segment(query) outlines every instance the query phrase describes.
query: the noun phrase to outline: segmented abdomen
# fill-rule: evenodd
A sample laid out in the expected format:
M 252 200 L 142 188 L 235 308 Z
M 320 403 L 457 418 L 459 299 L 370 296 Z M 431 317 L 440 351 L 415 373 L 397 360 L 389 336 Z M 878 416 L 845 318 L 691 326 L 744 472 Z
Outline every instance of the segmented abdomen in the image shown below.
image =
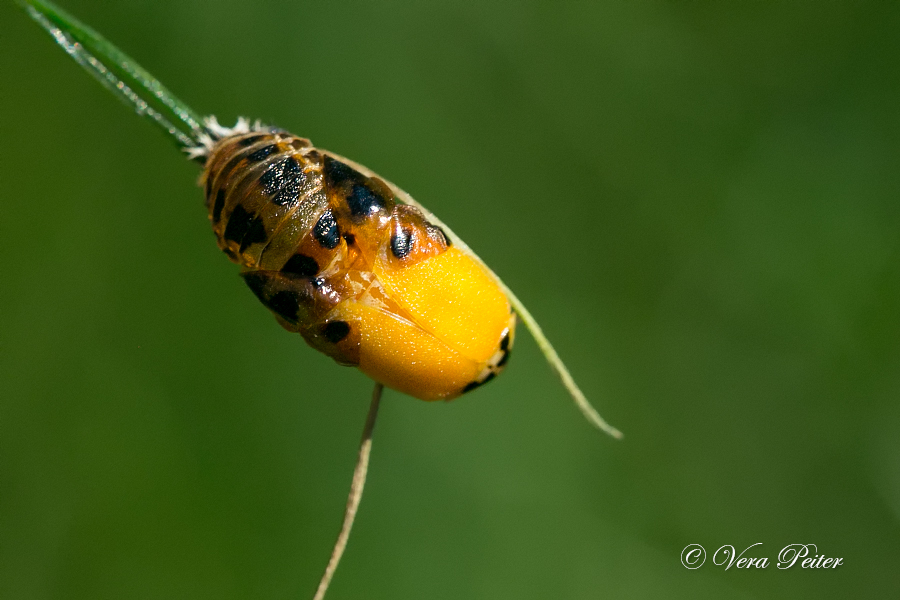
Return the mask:
M 291 136 L 265 133 L 251 133 L 223 139 L 216 145 L 208 158 L 203 176 L 210 219 L 220 248 L 234 261 L 246 267 L 279 271 L 290 258 L 300 239 L 311 227 L 311 222 L 327 208 L 327 198 L 323 188 L 322 157 L 307 140 Z

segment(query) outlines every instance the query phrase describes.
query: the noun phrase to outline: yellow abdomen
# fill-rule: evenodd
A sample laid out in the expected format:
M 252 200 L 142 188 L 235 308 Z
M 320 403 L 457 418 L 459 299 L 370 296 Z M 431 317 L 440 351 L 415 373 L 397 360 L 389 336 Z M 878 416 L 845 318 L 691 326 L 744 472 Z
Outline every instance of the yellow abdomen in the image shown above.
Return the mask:
M 481 385 L 496 376 L 506 363 L 514 332 L 515 320 L 507 299 L 494 281 L 474 259 L 454 247 L 448 247 L 445 252 L 409 267 L 377 273 L 387 291 L 415 319 L 414 323 L 375 317 L 364 334 L 359 366 L 364 373 L 390 387 L 425 400 L 450 399 Z

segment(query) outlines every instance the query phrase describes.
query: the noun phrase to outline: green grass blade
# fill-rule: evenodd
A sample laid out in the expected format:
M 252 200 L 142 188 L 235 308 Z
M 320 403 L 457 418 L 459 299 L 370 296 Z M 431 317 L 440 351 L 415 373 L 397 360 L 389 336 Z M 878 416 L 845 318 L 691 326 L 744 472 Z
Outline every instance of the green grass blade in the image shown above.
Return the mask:
M 177 98 L 155 78 L 133 60 L 100 35 L 49 1 L 43 0 L 18 0 L 36 22 L 51 35 L 58 44 L 77 62 L 110 91 L 172 137 L 181 148 L 197 146 L 199 136 L 205 131 L 202 122 L 202 118 Z

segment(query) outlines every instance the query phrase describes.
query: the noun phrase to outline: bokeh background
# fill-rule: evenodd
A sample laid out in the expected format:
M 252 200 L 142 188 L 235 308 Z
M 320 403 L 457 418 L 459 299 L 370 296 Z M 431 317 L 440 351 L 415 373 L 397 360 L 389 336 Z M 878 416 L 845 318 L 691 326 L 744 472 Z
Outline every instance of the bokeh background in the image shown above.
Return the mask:
M 900 7 L 886 3 L 849 1 L 785 6 L 710 2 L 279 2 L 164 0 L 106 3 L 66 0 L 63 5 L 123 48 L 196 109 L 232 122 L 238 114 L 262 118 L 361 162 L 403 186 L 455 228 L 529 305 L 588 395 L 627 438 L 618 443 L 595 432 L 576 411 L 523 328 L 507 373 L 492 384 L 454 403 L 425 404 L 389 391 L 380 417 L 366 498 L 329 599 L 894 598 L 900 596 L 900 297 Z M 339 526 L 371 383 L 356 371 L 339 367 L 278 327 L 215 247 L 195 181 L 198 173 L 160 134 L 87 77 L 11 1 L 0 3 L 0 239 L 5 241 L 0 282 L 0 599 L 311 598 Z M 687 544 L 750 546 L 750 555 L 774 558 L 785 544 L 808 543 L 845 563 L 836 570 L 746 570 L 681 566 L 680 553 Z

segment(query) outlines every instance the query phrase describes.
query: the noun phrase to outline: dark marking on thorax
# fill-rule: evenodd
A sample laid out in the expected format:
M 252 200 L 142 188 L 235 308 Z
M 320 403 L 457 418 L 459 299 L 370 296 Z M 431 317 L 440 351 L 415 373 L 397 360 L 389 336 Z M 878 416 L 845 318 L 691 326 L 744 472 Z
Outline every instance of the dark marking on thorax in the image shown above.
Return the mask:
M 385 210 L 386 206 L 386 202 L 364 184 L 355 184 L 352 188 L 346 199 L 351 216 L 357 218 L 366 218 Z
M 351 217 L 358 222 L 377 214 L 385 212 L 390 209 L 393 199 L 383 183 L 369 178 L 342 162 L 326 155 L 323 162 L 323 171 L 326 185 L 331 192 L 337 196 L 345 199 Z
M 340 242 L 341 234 L 338 224 L 331 210 L 327 210 L 321 216 L 314 227 L 313 234 L 318 243 L 329 250 L 336 248 Z
M 414 241 L 414 235 L 412 230 L 407 228 L 401 228 L 392 235 L 390 242 L 392 254 L 399 259 L 403 259 L 410 254 Z

